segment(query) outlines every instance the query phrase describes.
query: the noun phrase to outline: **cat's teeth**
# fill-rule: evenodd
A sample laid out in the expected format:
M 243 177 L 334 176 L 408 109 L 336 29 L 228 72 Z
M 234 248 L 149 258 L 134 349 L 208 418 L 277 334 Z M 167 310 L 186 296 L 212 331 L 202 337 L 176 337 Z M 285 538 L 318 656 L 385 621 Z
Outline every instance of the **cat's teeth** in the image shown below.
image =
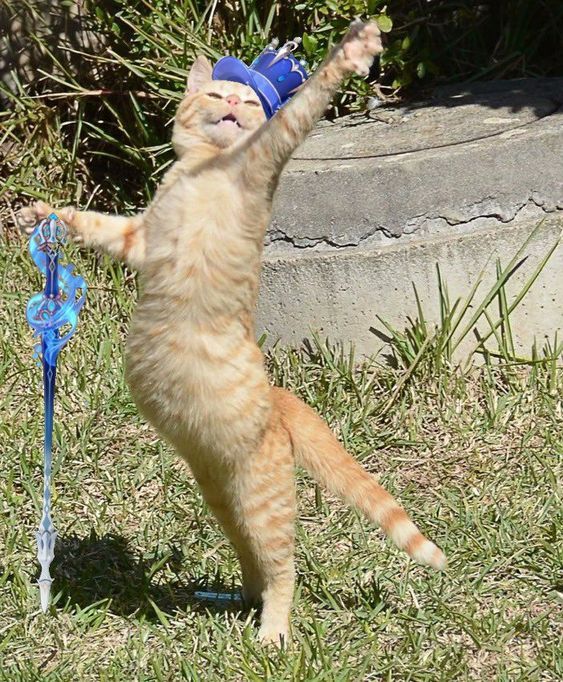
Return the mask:
M 237 127 L 241 127 L 239 123 L 234 115 L 235 114 L 229 113 L 231 114 L 228 114 L 217 122 L 218 125 L 236 125 Z
M 236 121 L 228 120 L 221 120 L 215 125 L 220 128 L 240 128 L 240 126 Z

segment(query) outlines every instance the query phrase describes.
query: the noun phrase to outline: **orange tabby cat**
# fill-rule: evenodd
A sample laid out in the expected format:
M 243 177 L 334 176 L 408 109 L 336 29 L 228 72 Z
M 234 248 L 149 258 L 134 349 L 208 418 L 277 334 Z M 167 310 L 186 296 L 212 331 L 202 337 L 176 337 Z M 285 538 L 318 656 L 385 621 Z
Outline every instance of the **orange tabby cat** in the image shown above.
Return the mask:
M 211 80 L 211 65 L 200 56 L 191 68 L 187 91 L 176 115 L 172 141 L 179 159 L 166 175 L 147 211 L 134 217 L 109 216 L 66 208 L 57 212 L 84 244 L 101 247 L 140 270 L 144 284 L 127 343 L 127 379 L 141 412 L 189 464 L 205 498 L 240 557 L 245 603 L 262 605 L 260 636 L 266 642 L 287 638 L 294 583 L 295 461 L 305 467 L 320 483 L 360 509 L 415 560 L 439 569 L 445 567 L 444 553 L 422 535 L 397 503 L 341 446 L 325 423 L 303 402 L 285 390 L 271 387 L 255 340 L 253 316 L 257 297 L 263 237 L 270 218 L 273 193 L 285 163 L 322 115 L 343 77 L 353 72 L 366 75 L 374 55 L 382 51 L 378 26 L 354 21 L 347 36 L 297 94 L 267 122 L 257 96 L 249 87 L 232 82 Z M 51 207 L 41 202 L 21 212 L 21 222 L 29 225 L 51 212 Z

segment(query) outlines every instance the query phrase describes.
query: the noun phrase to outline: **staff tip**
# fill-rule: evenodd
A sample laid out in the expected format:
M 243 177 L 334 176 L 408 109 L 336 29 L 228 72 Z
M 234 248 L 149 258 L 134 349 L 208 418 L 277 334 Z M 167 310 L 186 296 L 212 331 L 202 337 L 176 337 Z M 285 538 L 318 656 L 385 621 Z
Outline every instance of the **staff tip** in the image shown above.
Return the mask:
M 40 592 L 41 607 L 43 612 L 47 612 L 50 600 L 50 594 L 51 580 L 42 580 L 38 581 Z

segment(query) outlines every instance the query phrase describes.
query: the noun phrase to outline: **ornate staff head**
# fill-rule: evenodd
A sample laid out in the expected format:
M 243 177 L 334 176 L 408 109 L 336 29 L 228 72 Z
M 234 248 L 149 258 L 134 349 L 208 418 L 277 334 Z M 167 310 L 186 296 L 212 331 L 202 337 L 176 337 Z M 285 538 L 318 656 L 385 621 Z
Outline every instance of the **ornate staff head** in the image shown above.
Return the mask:
M 39 581 L 42 610 L 46 611 L 49 603 L 51 580 L 49 568 L 54 556 L 54 549 L 57 533 L 53 525 L 50 512 L 51 502 L 51 469 L 53 416 L 57 358 L 60 351 L 76 330 L 79 312 L 85 302 L 86 284 L 83 278 L 75 274 L 73 265 L 59 263 L 60 250 L 66 241 L 67 229 L 63 222 L 53 213 L 37 225 L 31 237 L 29 248 L 32 259 L 46 279 L 44 290 L 32 296 L 27 303 L 26 317 L 38 340 L 34 355 L 43 366 L 45 418 L 44 443 L 44 480 L 43 515 L 36 536 L 41 573 Z

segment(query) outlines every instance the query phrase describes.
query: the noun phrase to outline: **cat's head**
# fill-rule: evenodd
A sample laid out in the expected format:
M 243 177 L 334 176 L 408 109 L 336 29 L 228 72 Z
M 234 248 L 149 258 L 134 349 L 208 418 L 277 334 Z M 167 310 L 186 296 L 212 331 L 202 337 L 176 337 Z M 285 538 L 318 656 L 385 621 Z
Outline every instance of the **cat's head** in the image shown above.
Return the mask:
M 200 56 L 195 61 L 189 73 L 186 93 L 179 106 L 175 118 L 172 141 L 177 156 L 181 157 L 202 142 L 213 145 L 219 149 L 225 149 L 260 127 L 267 120 L 260 101 L 254 91 L 248 86 L 230 81 L 212 80 L 212 66 L 205 57 Z

